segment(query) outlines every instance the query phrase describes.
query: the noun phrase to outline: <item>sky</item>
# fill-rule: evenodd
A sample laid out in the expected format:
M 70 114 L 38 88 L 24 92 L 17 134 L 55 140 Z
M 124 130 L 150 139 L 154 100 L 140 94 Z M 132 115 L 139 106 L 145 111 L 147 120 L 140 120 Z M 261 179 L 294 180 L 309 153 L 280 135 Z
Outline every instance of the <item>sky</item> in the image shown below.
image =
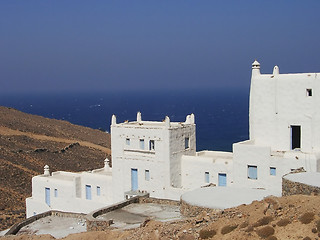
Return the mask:
M 163 90 L 230 89 L 248 90 L 250 85 L 251 63 L 256 59 L 261 62 L 261 73 L 271 73 L 274 65 L 279 65 L 280 73 L 297 72 L 320 72 L 320 13 L 320 1 L 316 0 L 297 1 L 293 0 L 274 1 L 248 0 L 236 1 L 220 0 L 167 0 L 155 1 L 149 0 L 71 1 L 29 1 L 1 0 L 0 5 L 0 94 L 11 94 L 37 92 L 130 91 L 138 90 L 147 91 Z

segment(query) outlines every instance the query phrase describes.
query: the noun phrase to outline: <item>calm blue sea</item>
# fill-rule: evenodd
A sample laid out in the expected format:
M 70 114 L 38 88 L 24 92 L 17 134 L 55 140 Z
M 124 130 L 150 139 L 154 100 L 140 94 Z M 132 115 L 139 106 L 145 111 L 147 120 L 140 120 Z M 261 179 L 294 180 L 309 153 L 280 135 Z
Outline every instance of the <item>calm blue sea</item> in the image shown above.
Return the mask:
M 40 115 L 46 117 L 66 120 L 72 123 L 99 129 L 100 128 L 109 131 L 111 116 L 115 113 L 118 122 L 129 120 L 136 120 L 136 111 L 141 111 L 143 120 L 155 120 L 162 121 L 167 114 L 172 121 L 184 121 L 187 114 L 194 113 L 196 118 L 197 150 L 215 150 L 232 151 L 232 143 L 248 139 L 248 105 L 249 91 L 225 90 L 203 91 L 182 91 L 178 92 L 168 91 L 162 91 L 149 93 L 143 92 L 89 93 L 64 93 L 4 95 L 0 96 L 0 105 L 15 108 L 24 112 Z

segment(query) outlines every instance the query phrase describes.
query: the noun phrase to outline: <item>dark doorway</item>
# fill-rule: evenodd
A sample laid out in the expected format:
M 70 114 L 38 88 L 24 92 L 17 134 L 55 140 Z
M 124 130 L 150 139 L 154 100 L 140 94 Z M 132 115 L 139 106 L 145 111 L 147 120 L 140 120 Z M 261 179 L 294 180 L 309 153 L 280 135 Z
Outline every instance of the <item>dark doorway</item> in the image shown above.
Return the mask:
M 291 126 L 291 149 L 301 148 L 301 126 Z

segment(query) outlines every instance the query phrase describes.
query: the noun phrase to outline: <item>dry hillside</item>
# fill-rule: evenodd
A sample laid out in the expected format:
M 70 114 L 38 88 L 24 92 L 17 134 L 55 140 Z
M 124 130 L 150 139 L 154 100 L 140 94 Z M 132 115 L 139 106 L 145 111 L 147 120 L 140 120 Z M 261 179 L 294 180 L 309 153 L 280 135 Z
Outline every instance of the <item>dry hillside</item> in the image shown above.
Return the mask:
M 75 125 L 65 121 L 50 119 L 21 112 L 14 109 L 0 106 L 0 230 L 5 229 L 25 217 L 25 198 L 31 196 L 31 178 L 35 175 L 43 173 L 43 168 L 46 164 L 50 166 L 51 171 L 63 170 L 72 171 L 80 171 L 103 167 L 103 161 L 107 156 L 110 157 L 110 135 L 101 131 Z

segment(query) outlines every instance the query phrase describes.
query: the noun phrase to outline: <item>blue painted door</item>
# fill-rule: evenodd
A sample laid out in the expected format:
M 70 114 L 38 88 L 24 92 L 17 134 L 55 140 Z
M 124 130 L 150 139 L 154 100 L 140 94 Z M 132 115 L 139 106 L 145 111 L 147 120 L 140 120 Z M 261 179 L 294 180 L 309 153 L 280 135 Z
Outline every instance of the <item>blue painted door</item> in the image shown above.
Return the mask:
M 48 206 L 50 206 L 50 188 L 45 188 L 45 201 Z
M 135 191 L 138 190 L 138 169 L 131 169 L 131 190 Z
M 219 173 L 218 176 L 218 186 L 226 186 L 227 184 L 227 174 L 223 173 Z
M 91 185 L 86 185 L 86 199 L 91 200 L 92 199 L 91 194 Z

